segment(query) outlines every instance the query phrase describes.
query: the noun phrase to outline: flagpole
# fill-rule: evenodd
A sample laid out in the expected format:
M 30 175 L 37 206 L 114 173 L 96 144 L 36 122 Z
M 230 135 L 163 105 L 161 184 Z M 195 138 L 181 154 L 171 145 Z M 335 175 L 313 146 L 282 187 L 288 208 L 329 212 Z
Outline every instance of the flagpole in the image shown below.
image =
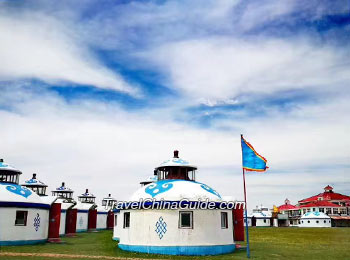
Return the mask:
M 245 210 L 245 221 L 246 231 L 247 249 L 247 258 L 250 258 L 250 254 L 249 237 L 248 224 L 247 207 L 246 190 L 245 175 L 245 171 L 243 167 L 243 153 L 242 156 L 242 166 L 243 176 L 244 192 Z M 243 139 L 243 135 L 241 133 L 241 140 Z M 243 151 L 243 148 L 242 149 Z
M 247 207 L 246 191 L 245 176 L 245 172 L 244 168 L 242 168 L 243 172 L 243 176 L 244 190 L 245 209 L 245 221 L 246 231 L 247 247 L 247 258 L 250 258 L 250 252 L 249 239 L 248 224 Z

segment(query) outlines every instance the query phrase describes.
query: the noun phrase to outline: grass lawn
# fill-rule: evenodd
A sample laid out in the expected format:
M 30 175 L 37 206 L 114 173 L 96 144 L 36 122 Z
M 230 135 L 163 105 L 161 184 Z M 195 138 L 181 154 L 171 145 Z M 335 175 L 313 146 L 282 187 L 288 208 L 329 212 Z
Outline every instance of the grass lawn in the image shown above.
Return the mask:
M 350 259 L 350 228 L 250 228 L 251 254 L 252 259 L 309 259 Z M 205 257 L 181 257 L 158 255 L 151 255 L 126 252 L 121 250 L 116 246 L 116 242 L 111 240 L 112 235 L 112 231 L 103 231 L 95 233 L 80 233 L 77 237 L 71 238 L 61 238 L 65 242 L 61 244 L 46 244 L 31 246 L 8 246 L 0 247 L 0 252 L 49 253 L 81 255 L 98 256 L 108 256 L 132 258 L 176 259 L 246 259 L 246 255 L 245 251 L 236 251 L 235 253 L 226 255 Z M 0 256 L 0 259 L 8 259 L 12 260 L 21 259 L 36 259 L 40 260 L 47 259 L 47 257 Z M 67 260 L 71 258 L 60 258 Z

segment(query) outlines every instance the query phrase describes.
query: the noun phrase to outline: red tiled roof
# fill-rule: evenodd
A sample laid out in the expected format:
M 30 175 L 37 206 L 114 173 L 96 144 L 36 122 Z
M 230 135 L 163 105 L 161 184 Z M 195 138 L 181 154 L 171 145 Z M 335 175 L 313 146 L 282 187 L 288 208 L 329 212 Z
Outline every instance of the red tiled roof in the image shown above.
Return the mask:
M 322 197 L 322 199 L 327 201 L 328 200 L 350 200 L 350 196 L 343 195 L 338 193 L 330 192 L 325 192 L 299 201 L 299 203 L 303 203 L 317 201 L 319 197 Z
M 299 208 L 295 206 L 290 204 L 284 204 L 278 207 L 278 208 L 280 211 L 285 210 L 290 210 L 297 209 Z
M 317 207 L 341 207 L 343 206 L 326 201 L 316 201 L 314 202 L 309 203 L 302 205 L 300 205 L 300 208 Z

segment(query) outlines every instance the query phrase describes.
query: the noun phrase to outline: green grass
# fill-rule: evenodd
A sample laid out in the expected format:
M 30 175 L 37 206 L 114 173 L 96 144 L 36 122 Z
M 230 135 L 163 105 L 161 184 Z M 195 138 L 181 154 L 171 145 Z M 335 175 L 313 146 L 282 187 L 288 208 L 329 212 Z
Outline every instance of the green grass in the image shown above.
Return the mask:
M 250 228 L 251 254 L 252 259 L 333 259 L 350 259 L 350 228 Z M 111 240 L 112 235 L 112 231 L 103 231 L 96 233 L 82 233 L 73 238 L 62 238 L 63 244 L 46 244 L 31 246 L 8 246 L 0 248 L 0 252 L 50 253 L 91 255 L 145 258 L 182 259 L 246 259 L 246 255 L 245 251 L 236 251 L 235 253 L 226 255 L 205 257 L 179 257 L 159 255 L 151 255 L 126 252 L 121 250 L 116 246 L 116 242 Z M 0 259 L 8 259 L 12 260 L 19 259 L 25 259 L 22 257 L 0 257 Z M 43 260 L 43 257 L 24 257 L 29 260 Z M 63 259 L 68 260 L 68 258 Z

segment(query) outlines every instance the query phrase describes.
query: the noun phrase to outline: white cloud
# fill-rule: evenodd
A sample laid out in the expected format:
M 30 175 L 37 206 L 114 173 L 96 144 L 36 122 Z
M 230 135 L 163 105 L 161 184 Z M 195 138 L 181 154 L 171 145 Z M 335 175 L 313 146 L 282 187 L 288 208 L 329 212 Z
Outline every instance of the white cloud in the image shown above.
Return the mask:
M 143 110 L 136 113 L 128 112 L 114 106 L 98 102 L 84 101 L 66 103 L 60 98 L 44 91 L 40 95 L 19 89 L 16 93 L 11 87 L 4 94 L 0 105 L 11 104 L 11 111 L 0 110 L 1 125 L 0 129 L 2 156 L 9 163 L 24 171 L 21 181 L 27 179 L 34 172 L 53 189 L 63 181 L 76 191 L 76 195 L 88 188 L 100 199 L 109 192 L 119 199 L 126 199 L 139 187 L 138 182 L 153 174 L 153 168 L 172 155 L 173 149 L 180 149 L 180 156 L 199 166 L 198 180 L 212 186 L 222 194 L 229 195 L 242 199 L 241 153 L 239 135 L 242 131 L 258 151 L 267 158 L 271 171 L 265 174 L 252 174 L 248 177 L 250 207 L 263 203 L 269 205 L 281 202 L 287 197 L 294 200 L 320 190 L 328 183 L 335 184 L 336 190 L 349 192 L 341 184 L 349 181 L 345 168 L 323 170 L 322 176 L 314 170 L 310 174 L 310 168 L 325 164 L 346 165 L 350 156 L 348 150 L 350 143 L 346 135 L 349 130 L 349 121 L 345 116 L 350 109 L 346 102 L 330 103 L 324 104 L 323 108 L 312 106 L 300 109 L 300 118 L 284 117 L 275 113 L 268 119 L 251 119 L 248 124 L 246 120 L 226 121 L 226 125 L 231 122 L 236 131 L 228 132 L 198 129 L 191 126 L 173 122 L 171 111 L 153 111 Z M 286 183 L 293 183 L 294 191 Z M 339 115 L 335 119 L 332 114 Z M 306 119 L 301 118 L 302 113 Z
M 254 39 L 206 38 L 168 44 L 141 55 L 148 59 L 165 72 L 169 79 L 169 85 L 184 92 L 188 96 L 199 99 L 226 99 L 234 97 L 239 94 L 255 92 L 268 93 L 289 89 L 306 89 L 311 87 L 324 90 L 331 90 L 329 86 L 335 89 L 344 86 L 350 79 L 349 66 L 343 63 L 343 56 L 341 52 L 327 46 L 318 46 L 306 40 L 294 40 Z
M 0 33 L 1 37 L 0 46 L 0 80 L 37 79 L 53 84 L 61 85 L 70 84 L 77 84 L 90 85 L 101 88 L 106 88 L 124 92 L 134 95 L 138 92 L 136 88 L 128 84 L 122 77 L 99 62 L 91 53 L 88 49 L 85 44 L 81 42 L 73 29 L 68 27 L 53 18 L 37 13 L 27 14 L 23 13 L 16 16 L 1 12 L 0 23 Z

